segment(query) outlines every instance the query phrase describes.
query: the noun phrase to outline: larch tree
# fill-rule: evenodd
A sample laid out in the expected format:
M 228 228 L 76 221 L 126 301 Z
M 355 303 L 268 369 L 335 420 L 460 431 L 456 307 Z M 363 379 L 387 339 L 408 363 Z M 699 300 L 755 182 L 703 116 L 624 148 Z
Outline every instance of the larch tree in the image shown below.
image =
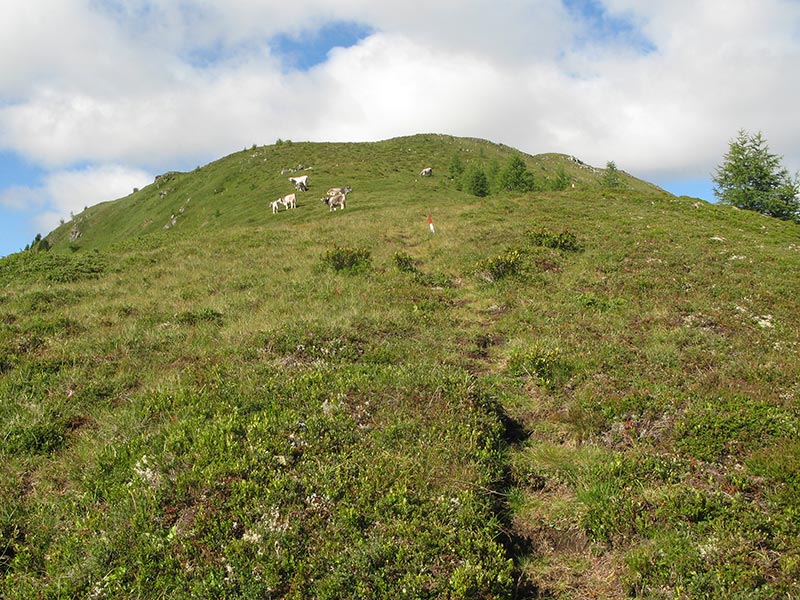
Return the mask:
M 715 184 L 714 193 L 720 202 L 781 219 L 800 222 L 800 186 L 797 173 L 793 178 L 782 164 L 782 157 L 771 152 L 761 132 L 752 135 L 741 129 L 735 139 L 731 140 L 728 151 L 712 177 Z

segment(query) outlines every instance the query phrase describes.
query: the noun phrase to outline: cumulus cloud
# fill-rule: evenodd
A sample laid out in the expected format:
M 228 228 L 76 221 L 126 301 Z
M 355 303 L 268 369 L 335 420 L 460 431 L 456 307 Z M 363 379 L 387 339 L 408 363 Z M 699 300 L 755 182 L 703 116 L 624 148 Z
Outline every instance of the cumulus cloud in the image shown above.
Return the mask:
M 134 187 L 141 187 L 152 181 L 153 177 L 143 170 L 110 164 L 70 170 L 52 172 L 46 176 L 40 187 L 16 186 L 0 194 L 0 204 L 15 211 L 32 210 L 36 213 L 33 219 L 40 231 L 50 231 L 58 226 L 59 222 L 81 212 L 87 207 L 130 194 Z
M 609 160 L 637 176 L 656 179 L 707 177 L 739 128 L 763 131 L 773 151 L 785 156 L 789 169 L 800 168 L 800 124 L 795 117 L 800 61 L 800 3 L 788 0 L 732 4 L 723 0 L 593 0 L 506 0 L 500 9 L 494 0 L 389 3 L 366 0 L 297 0 L 290 12 L 278 1 L 164 0 L 26 0 L 5 9 L 0 36 L 0 146 L 57 171 L 43 186 L 55 213 L 126 193 L 142 171 L 192 167 L 254 143 L 269 143 L 279 138 L 360 142 L 425 131 L 482 137 L 533 152 L 561 151 L 602 166 Z M 309 40 L 321 28 L 336 22 L 361 23 L 366 36 L 351 46 L 331 49 L 327 60 L 307 70 L 291 68 L 274 44 L 277 35 Z M 98 167 L 93 177 L 83 177 L 74 164 L 109 164 L 127 165 L 124 189 L 112 192 L 109 167 Z M 0 195 L 3 205 L 18 203 L 27 192 L 19 188 Z M 74 206 L 49 186 L 66 173 L 57 188 L 80 200 Z M 90 183 L 106 177 L 105 196 Z
M 119 165 L 100 165 L 77 170 L 62 171 L 51 174 L 47 177 L 45 189 L 52 207 L 62 214 L 72 212 L 80 212 L 84 207 L 93 205 L 106 200 L 118 198 L 130 194 L 134 187 L 140 187 L 152 181 L 153 176 L 139 169 L 132 169 Z

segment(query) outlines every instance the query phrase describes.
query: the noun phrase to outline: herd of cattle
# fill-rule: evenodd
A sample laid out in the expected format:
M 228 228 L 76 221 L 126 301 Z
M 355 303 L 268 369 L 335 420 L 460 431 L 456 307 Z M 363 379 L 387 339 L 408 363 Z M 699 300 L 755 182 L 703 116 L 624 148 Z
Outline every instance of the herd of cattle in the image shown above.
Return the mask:
M 320 200 L 329 207 L 329 211 L 333 211 L 339 208 L 345 209 L 347 194 L 352 191 L 352 187 L 348 185 L 349 186 L 330 188 L 327 192 L 325 197 Z M 293 209 L 297 207 L 297 196 L 295 192 L 281 197 L 270 203 L 273 215 L 278 213 L 282 205 L 285 209 Z M 297 191 L 304 192 L 308 191 L 309 187 L 308 175 L 304 175 L 299 177 L 288 177 L 289 181 L 294 185 Z M 433 175 L 432 168 L 424 168 L 419 175 L 421 177 Z

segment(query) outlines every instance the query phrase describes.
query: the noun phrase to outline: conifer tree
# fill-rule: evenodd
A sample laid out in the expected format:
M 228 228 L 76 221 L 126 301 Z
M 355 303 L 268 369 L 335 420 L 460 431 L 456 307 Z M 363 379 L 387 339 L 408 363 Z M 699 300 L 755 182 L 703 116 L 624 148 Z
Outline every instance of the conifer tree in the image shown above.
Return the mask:
M 605 173 L 603 179 L 603 186 L 610 188 L 615 188 L 620 187 L 621 183 L 619 175 L 619 171 L 614 161 L 607 162 Z
M 528 169 L 523 159 L 519 155 L 515 154 L 509 158 L 507 163 L 499 174 L 499 188 L 504 191 L 530 192 L 535 190 L 535 183 L 533 175 Z
M 489 193 L 489 183 L 485 173 L 480 167 L 472 167 L 464 174 L 464 191 L 479 197 L 486 197 Z
M 782 157 L 772 153 L 761 133 L 750 135 L 743 128 L 730 144 L 722 164 L 718 166 L 712 178 L 715 184 L 714 194 L 723 203 L 732 205 L 742 209 L 751 210 L 773 217 L 800 222 L 800 205 L 798 175 L 792 177 L 781 163 Z

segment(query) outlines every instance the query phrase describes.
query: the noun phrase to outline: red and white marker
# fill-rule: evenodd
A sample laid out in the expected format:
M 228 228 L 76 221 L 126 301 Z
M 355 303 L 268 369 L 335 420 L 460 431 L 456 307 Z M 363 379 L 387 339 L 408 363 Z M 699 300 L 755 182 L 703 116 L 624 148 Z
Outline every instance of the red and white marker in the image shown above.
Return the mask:
M 432 219 L 430 215 L 427 215 L 427 219 L 431 233 L 435 233 L 435 230 L 434 225 Z

